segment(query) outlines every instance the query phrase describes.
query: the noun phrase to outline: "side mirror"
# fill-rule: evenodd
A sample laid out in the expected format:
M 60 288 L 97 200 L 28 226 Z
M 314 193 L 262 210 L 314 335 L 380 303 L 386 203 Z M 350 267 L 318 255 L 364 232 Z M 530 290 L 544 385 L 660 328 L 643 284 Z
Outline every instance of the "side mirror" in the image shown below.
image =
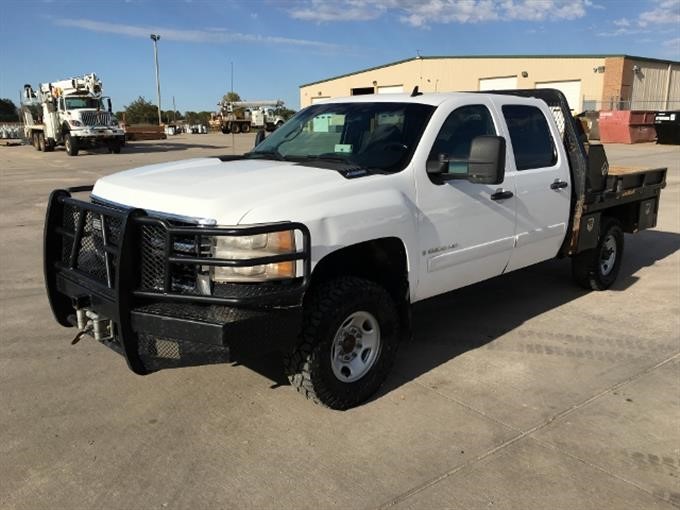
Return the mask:
M 426 170 L 428 174 L 442 182 L 452 180 L 467 180 L 472 183 L 485 184 L 501 184 L 504 179 L 506 142 L 504 138 L 499 136 L 484 135 L 472 139 L 469 159 L 451 159 L 445 154 L 439 154 L 438 159 L 426 162 Z
M 255 147 L 259 145 L 265 138 L 266 134 L 264 129 L 261 129 L 257 132 L 254 145 Z
M 499 184 L 503 182 L 505 170 L 506 142 L 504 137 L 485 135 L 474 138 L 471 145 L 470 155 L 468 165 L 468 178 L 469 182 L 483 184 Z
M 109 98 L 107 98 L 107 104 L 108 112 L 111 113 L 112 113 L 112 106 L 111 99 Z

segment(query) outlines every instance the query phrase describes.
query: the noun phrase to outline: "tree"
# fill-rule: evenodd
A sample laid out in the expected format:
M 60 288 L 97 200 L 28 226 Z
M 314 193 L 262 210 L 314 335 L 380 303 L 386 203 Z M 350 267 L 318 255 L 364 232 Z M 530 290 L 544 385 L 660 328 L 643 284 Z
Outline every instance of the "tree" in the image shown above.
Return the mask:
M 158 111 L 155 105 L 140 95 L 138 98 L 125 107 L 125 119 L 128 124 L 134 124 L 147 123 L 156 124 L 158 121 Z
M 5 122 L 19 122 L 19 117 L 16 105 L 9 99 L 0 99 L 0 121 Z
M 199 124 L 203 124 L 208 125 L 209 122 L 211 118 L 211 112 L 206 111 L 202 111 L 198 113 Z
M 229 92 L 223 96 L 223 101 L 228 102 L 232 102 L 241 101 L 241 97 L 238 93 L 231 91 L 233 92 Z
M 274 114 L 280 116 L 284 118 L 284 120 L 288 120 L 291 117 L 297 112 L 293 110 L 282 106 L 275 109 L 274 110 Z

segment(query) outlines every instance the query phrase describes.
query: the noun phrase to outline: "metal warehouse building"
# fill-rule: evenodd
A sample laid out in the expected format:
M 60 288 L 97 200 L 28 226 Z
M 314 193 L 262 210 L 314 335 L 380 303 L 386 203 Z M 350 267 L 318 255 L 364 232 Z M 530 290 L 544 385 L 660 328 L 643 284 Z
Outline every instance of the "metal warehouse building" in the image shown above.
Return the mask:
M 563 91 L 575 113 L 587 110 L 631 109 L 642 110 L 657 110 L 680 109 L 680 62 L 625 55 L 526 55 L 516 56 L 421 56 L 355 72 L 300 86 L 300 106 L 304 107 L 323 99 L 361 94 L 410 92 L 416 84 L 421 92 L 466 91 L 478 91 L 523 88 L 556 88 Z

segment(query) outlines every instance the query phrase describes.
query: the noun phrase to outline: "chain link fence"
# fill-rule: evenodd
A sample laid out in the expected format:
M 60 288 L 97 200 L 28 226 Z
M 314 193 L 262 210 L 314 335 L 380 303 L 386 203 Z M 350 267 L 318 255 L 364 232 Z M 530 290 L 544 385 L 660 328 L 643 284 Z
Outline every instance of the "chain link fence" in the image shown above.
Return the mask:
M 656 100 L 623 100 L 613 97 L 608 100 L 604 101 L 600 98 L 596 99 L 591 99 L 583 97 L 583 111 L 605 111 L 628 110 L 655 111 L 669 111 L 680 110 L 680 100 L 670 100 L 668 101 L 660 99 Z

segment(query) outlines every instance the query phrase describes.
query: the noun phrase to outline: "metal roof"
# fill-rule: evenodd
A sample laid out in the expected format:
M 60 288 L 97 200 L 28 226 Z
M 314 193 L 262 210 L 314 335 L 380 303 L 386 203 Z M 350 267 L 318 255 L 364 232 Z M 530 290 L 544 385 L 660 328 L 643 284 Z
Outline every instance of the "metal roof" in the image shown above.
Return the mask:
M 375 70 L 390 67 L 408 62 L 420 60 L 441 59 L 543 59 L 550 58 L 554 59 L 601 58 L 614 58 L 619 57 L 634 60 L 674 64 L 680 64 L 680 61 L 665 60 L 661 59 L 623 54 L 539 54 L 535 55 L 453 55 L 431 56 L 418 56 L 360 70 L 300 85 L 299 88 L 310 86 Z

